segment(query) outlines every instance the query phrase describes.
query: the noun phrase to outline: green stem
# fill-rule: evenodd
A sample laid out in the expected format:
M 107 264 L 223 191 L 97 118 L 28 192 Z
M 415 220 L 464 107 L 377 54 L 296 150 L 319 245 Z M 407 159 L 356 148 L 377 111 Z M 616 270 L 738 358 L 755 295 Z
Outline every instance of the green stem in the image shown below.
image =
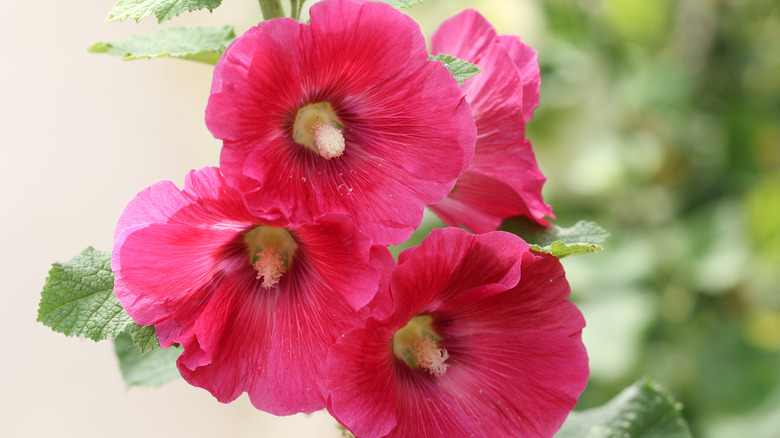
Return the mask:
M 291 17 L 295 19 L 295 20 L 299 20 L 298 7 L 298 0 L 290 0 L 291 6 Z
M 291 4 L 291 17 L 297 20 L 300 20 L 300 17 L 301 11 L 306 0 L 290 0 Z
M 283 13 L 281 4 L 281 0 L 259 0 L 259 2 L 263 17 L 263 19 L 268 20 L 274 18 L 282 17 Z

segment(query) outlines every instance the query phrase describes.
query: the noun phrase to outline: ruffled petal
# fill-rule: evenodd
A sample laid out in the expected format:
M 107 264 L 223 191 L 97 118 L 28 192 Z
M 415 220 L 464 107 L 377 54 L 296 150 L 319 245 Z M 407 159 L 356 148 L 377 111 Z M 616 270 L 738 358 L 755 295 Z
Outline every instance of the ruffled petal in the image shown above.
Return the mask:
M 573 338 L 557 332 L 551 332 L 540 329 L 517 333 L 505 332 L 498 334 L 477 332 L 444 344 L 453 360 L 447 373 L 440 383 L 456 400 L 450 410 L 458 410 L 465 416 L 474 420 L 474 427 L 464 436 L 531 436 L 548 437 L 554 435 L 576 404 L 579 395 L 584 388 L 588 378 L 587 355 L 578 335 Z
M 457 315 L 457 319 L 479 325 L 479 331 L 496 333 L 512 331 L 535 330 L 541 327 L 551 331 L 559 331 L 567 336 L 579 332 L 585 325 L 584 318 L 574 305 L 567 300 L 570 293 L 570 288 L 559 260 L 552 255 L 539 255 L 528 252 L 522 255 L 523 276 L 516 285 L 505 292 L 486 298 L 474 299 L 471 291 L 456 296 L 437 307 L 437 312 L 449 321 Z M 446 329 L 454 335 L 469 334 L 469 331 L 459 332 L 462 326 L 456 324 Z
M 539 94 L 541 78 L 537 56 L 537 52 L 525 44 L 515 35 L 502 35 L 498 37 L 498 42 L 504 47 L 520 73 L 523 83 L 523 118 L 526 123 L 532 118 L 534 109 L 539 105 Z
M 120 237 L 127 228 L 150 223 L 166 223 L 173 214 L 189 203 L 172 181 L 160 181 L 138 193 L 126 206 L 119 220 L 114 232 L 115 247 L 121 245 Z
M 312 6 L 310 26 L 281 19 L 264 22 L 235 41 L 218 63 L 206 117 L 210 131 L 225 142 L 219 161 L 229 182 L 245 194 L 252 209 L 261 211 L 272 204 L 294 222 L 308 222 L 328 212 L 345 213 L 354 218 L 360 229 L 378 244 L 396 244 L 404 241 L 420 223 L 424 206 L 444 198 L 451 190 L 457 177 L 465 171 L 472 157 L 476 131 L 469 106 L 448 70 L 438 62 L 428 61 L 424 41 L 416 22 L 384 3 L 342 0 L 326 0 Z M 329 102 L 344 127 L 345 151 L 340 157 L 327 160 L 292 140 L 293 124 L 298 110 L 309 103 Z
M 180 340 L 185 350 L 177 363 L 182 376 L 191 384 L 208 390 L 221 402 L 226 403 L 235 399 L 243 392 L 248 392 L 253 403 L 263 410 L 279 415 L 290 414 L 287 409 L 280 407 L 280 402 L 272 398 L 269 389 L 268 352 L 270 348 L 273 323 L 273 309 L 278 296 L 278 291 L 261 289 L 250 272 L 249 276 L 237 274 L 229 276 L 220 284 L 207 304 L 199 314 L 194 328 L 195 338 Z
M 393 272 L 391 279 L 391 288 L 397 309 L 409 309 L 410 313 L 417 314 L 432 310 L 430 306 L 469 290 L 487 296 L 500 292 L 516 285 L 521 275 L 520 259 L 523 253 L 529 251 L 529 246 L 515 236 L 504 232 L 479 235 L 468 234 L 465 230 L 455 228 L 441 228 L 432 230 L 425 240 L 426 244 L 419 247 L 407 249 L 399 260 L 399 264 Z M 427 260 L 423 264 L 418 260 Z
M 480 169 L 472 169 L 461 176 L 453 193 L 446 199 L 429 207 L 448 226 L 462 226 L 475 233 L 485 233 L 496 230 L 505 218 L 520 215 L 528 217 L 537 217 L 552 216 L 548 205 L 541 202 L 545 209 L 536 208 L 532 210 L 516 189 L 500 179 Z M 526 181 L 520 181 L 521 187 L 528 187 L 525 192 L 531 192 L 535 183 L 541 184 L 531 171 L 529 177 Z M 538 220 L 536 221 L 547 225 L 547 221 Z M 531 204 L 538 207 L 540 204 Z
M 124 237 L 122 246 L 115 249 L 113 255 L 116 275 L 115 292 L 120 302 L 134 320 L 142 325 L 148 325 L 164 319 L 172 318 L 183 322 L 199 311 L 199 306 L 210 293 L 214 283 L 218 283 L 225 273 L 235 269 L 241 261 L 225 255 L 230 253 L 229 247 L 236 235 L 236 231 L 195 228 L 177 224 L 150 224 L 134 231 Z
M 397 424 L 396 406 L 398 402 L 399 392 L 396 381 L 395 362 L 391 347 L 393 332 L 391 326 L 381 325 L 373 318 L 369 318 L 364 328 L 355 330 L 346 334 L 331 348 L 327 358 L 328 372 L 328 386 L 330 394 L 328 409 L 334 417 L 360 438 L 385 437 Z
M 521 43 L 517 37 L 497 37 L 491 25 L 475 11 L 466 11 L 445 22 L 435 36 L 435 50 L 458 53 L 479 66 L 483 71 L 462 85 L 475 117 L 478 132 L 475 154 L 468 171 L 459 178 L 454 191 L 444 200 L 431 207 L 448 226 L 464 226 L 477 234 L 496 230 L 503 219 L 518 215 L 528 216 L 543 225 L 547 225 L 546 217 L 553 217 L 551 207 L 543 202 L 541 191 L 546 179 L 539 169 L 530 143 L 525 138 L 525 126 L 538 102 L 539 71 L 536 62 L 536 52 Z M 468 29 L 471 33 L 457 34 L 455 29 Z M 489 36 L 490 42 L 484 43 Z
M 448 336 L 440 344 L 450 353 L 451 365 L 446 377 L 452 386 L 452 394 L 460 398 L 458 405 L 472 411 L 469 416 L 482 419 L 482 430 L 488 430 L 490 435 L 505 435 L 513 431 L 522 431 L 521 436 L 552 436 L 560 427 L 587 383 L 588 371 L 587 355 L 581 340 L 581 331 L 585 324 L 582 314 L 567 298 L 570 290 L 559 261 L 556 257 L 537 255 L 529 252 L 523 255 L 523 277 L 516 287 L 499 294 L 475 300 L 469 291 L 442 303 L 434 313 L 438 329 Z M 474 404 L 475 397 L 486 402 Z
M 450 391 L 433 377 L 418 370 L 414 370 L 403 364 L 396 362 L 398 396 L 396 409 L 398 421 L 396 428 L 386 437 L 399 438 L 416 436 L 432 438 L 436 437 L 491 436 L 482 433 L 483 429 L 479 428 L 469 416 L 457 407 L 458 399 L 452 395 Z
M 279 298 L 276 304 L 272 347 L 269 360 L 270 374 L 276 377 L 271 385 L 271 392 L 276 399 L 283 400 L 289 411 L 310 412 L 323 408 L 326 392 L 324 382 L 326 355 L 329 347 L 348 331 L 363 324 L 370 311 L 366 306 L 376 293 L 381 279 L 388 277 L 391 257 L 386 248 L 370 247 L 367 239 L 355 233 L 350 222 L 343 216 L 332 215 L 322 218 L 321 225 L 292 227 L 291 232 L 300 245 L 296 252 L 296 258 L 280 284 Z M 344 242 L 344 236 L 356 236 L 349 242 Z M 312 394 L 322 394 L 316 399 Z
M 216 168 L 207 168 L 189 174 L 181 192 L 170 183 L 161 183 L 144 191 L 130 203 L 121 220 L 112 259 L 115 276 L 115 293 L 129 314 L 141 325 L 153 324 L 163 348 L 179 342 L 185 348 L 177 363 L 182 376 L 192 384 L 206 389 L 222 402 L 230 402 L 246 391 L 255 407 L 277 415 L 316 411 L 325 407 L 324 373 L 327 349 L 344 333 L 362 324 L 369 312 L 368 304 L 380 288 L 385 295 L 394 261 L 387 248 L 373 245 L 369 238 L 360 234 L 349 217 L 335 214 L 321 216 L 316 223 L 293 225 L 277 214 L 259 216 L 249 211 L 240 192 L 229 186 Z M 297 245 L 287 268 L 276 286 L 268 288 L 258 280 L 244 236 L 259 225 L 285 228 Z
M 467 9 L 443 22 L 431 37 L 432 54 L 447 54 L 475 63 L 480 60 L 484 51 L 493 43 L 497 35 L 492 25 L 478 12 L 472 9 Z
M 432 232 L 420 246 L 403 252 L 391 279 L 391 293 L 396 305 L 393 314 L 381 321 L 369 317 L 365 327 L 351 331 L 332 347 L 328 357 L 329 409 L 336 419 L 360 437 L 538 436 L 553 436 L 574 406 L 587 381 L 588 373 L 587 356 L 580 337 L 584 322 L 580 312 L 568 301 L 569 287 L 558 259 L 551 256 L 533 254 L 523 240 L 508 233 L 497 232 L 476 236 L 459 229 L 439 229 Z M 430 315 L 437 338 L 436 346 L 448 352 L 446 372 L 436 376 L 397 359 L 393 351 L 393 335 L 415 316 Z

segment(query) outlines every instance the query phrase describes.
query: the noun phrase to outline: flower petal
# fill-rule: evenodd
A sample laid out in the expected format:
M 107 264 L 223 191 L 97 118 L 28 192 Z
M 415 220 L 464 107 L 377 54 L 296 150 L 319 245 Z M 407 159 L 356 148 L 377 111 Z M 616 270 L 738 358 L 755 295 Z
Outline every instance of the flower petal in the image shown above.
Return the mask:
M 253 403 L 260 409 L 279 415 L 290 413 L 287 409 L 280 407 L 280 403 L 270 395 L 267 365 L 273 319 L 273 308 L 278 296 L 277 291 L 264 291 L 256 282 L 252 285 L 253 276 L 232 275 L 225 278 L 206 305 L 199 314 L 194 330 L 196 337 L 188 342 L 182 340 L 185 351 L 177 362 L 182 376 L 190 383 L 208 390 L 221 402 L 226 403 L 235 399 L 244 391 L 248 392 Z M 211 359 L 206 362 L 203 357 Z
M 328 387 L 330 394 L 328 409 L 334 417 L 361 438 L 380 437 L 386 436 L 396 425 L 396 417 L 397 391 L 394 359 L 391 345 L 393 332 L 391 328 L 379 325 L 375 319 L 369 317 L 364 328 L 347 333 L 330 349 L 327 360 L 328 370 Z
M 526 123 L 532 118 L 534 109 L 539 105 L 539 93 L 541 80 L 539 66 L 537 59 L 537 52 L 525 44 L 515 35 L 502 35 L 498 37 L 498 42 L 504 47 L 520 73 L 523 83 L 523 118 Z
M 459 178 L 454 190 L 446 199 L 430 207 L 448 226 L 464 226 L 477 234 L 496 230 L 503 219 L 518 215 L 530 217 L 542 225 L 548 225 L 545 216 L 553 217 L 551 207 L 543 202 L 541 192 L 546 179 L 539 169 L 530 143 L 525 138 L 525 126 L 538 102 L 539 71 L 536 62 L 536 52 L 521 43 L 517 37 L 497 37 L 491 25 L 475 11 L 466 11 L 445 22 L 434 37 L 434 50 L 454 53 L 476 63 L 483 71 L 461 85 L 473 110 L 478 133 L 475 154 L 468 171 Z M 466 28 L 470 33 L 458 35 L 456 29 Z
M 485 333 L 475 333 L 458 339 L 457 343 L 445 344 L 452 359 L 451 367 L 440 384 L 457 400 L 454 405 L 470 418 L 478 419 L 477 427 L 469 432 L 476 435 L 493 436 L 552 436 L 559 429 L 574 406 L 587 381 L 587 355 L 578 335 L 574 338 L 542 330 L 530 330 L 522 333 L 503 332 L 499 334 Z
M 458 229 L 436 229 L 418 246 L 402 253 L 391 279 L 391 294 L 396 304 L 394 313 L 384 320 L 369 318 L 364 327 L 349 332 L 332 347 L 328 356 L 329 409 L 337 420 L 361 437 L 540 436 L 552 436 L 562 424 L 586 384 L 588 375 L 587 356 L 580 336 L 585 322 L 576 307 L 568 301 L 569 287 L 558 258 L 534 254 L 523 240 L 508 233 L 496 232 L 475 236 Z M 394 334 L 416 316 L 431 316 L 437 347 L 447 351 L 445 373 L 435 376 L 396 358 L 394 351 Z
M 444 53 L 474 63 L 480 60 L 484 51 L 493 43 L 497 35 L 492 25 L 478 12 L 472 9 L 467 9 L 443 22 L 432 36 L 431 40 L 432 54 Z
M 487 296 L 501 292 L 517 284 L 521 274 L 520 262 L 522 254 L 529 250 L 529 246 L 512 234 L 503 232 L 478 235 L 472 235 L 461 229 L 455 228 L 441 228 L 432 230 L 425 240 L 425 245 L 408 249 L 399 256 L 399 263 L 391 276 L 391 288 L 397 309 L 408 309 L 414 315 L 431 309 L 428 303 L 438 303 L 468 290 Z M 425 264 L 418 261 L 426 260 Z
M 178 343 L 185 347 L 177 363 L 182 376 L 191 384 L 205 388 L 222 402 L 230 402 L 246 391 L 257 408 L 280 416 L 325 408 L 324 369 L 327 350 L 342 334 L 362 324 L 369 312 L 368 304 L 381 286 L 385 295 L 394 261 L 386 247 L 374 246 L 369 238 L 359 234 L 350 217 L 334 214 L 319 217 L 318 222 L 293 226 L 276 212 L 262 216 L 249 212 L 239 191 L 227 185 L 217 168 L 207 168 L 189 174 L 181 192 L 170 183 L 160 183 L 144 191 L 130 203 L 120 222 L 112 258 L 112 267 L 115 272 L 115 292 L 121 303 L 137 323 L 154 325 L 162 347 Z M 284 227 L 298 245 L 276 287 L 268 288 L 257 277 L 245 235 L 258 226 Z
M 471 111 L 451 74 L 441 63 L 428 60 L 424 40 L 415 21 L 384 3 L 341 0 L 326 0 L 312 6 L 310 26 L 282 19 L 269 20 L 250 30 L 234 42 L 219 61 L 206 114 L 207 126 L 217 138 L 224 139 L 220 162 L 229 183 L 244 193 L 253 211 L 264 212 L 269 204 L 296 223 L 309 222 L 328 212 L 344 213 L 354 218 L 360 229 L 378 244 L 397 244 L 406 239 L 420 223 L 425 205 L 444 199 L 471 161 L 476 134 Z M 291 138 L 297 111 L 307 104 L 329 102 L 342 125 L 346 150 L 337 158 L 325 159 Z

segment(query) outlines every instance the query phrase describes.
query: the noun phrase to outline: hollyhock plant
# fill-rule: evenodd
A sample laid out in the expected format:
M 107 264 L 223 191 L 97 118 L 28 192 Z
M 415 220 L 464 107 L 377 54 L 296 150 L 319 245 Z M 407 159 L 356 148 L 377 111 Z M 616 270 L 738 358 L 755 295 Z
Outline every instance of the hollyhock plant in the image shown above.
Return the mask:
M 394 310 L 387 318 L 369 317 L 364 327 L 349 332 L 332 347 L 328 355 L 329 410 L 339 422 L 361 438 L 426 436 L 430 437 L 501 436 L 550 437 L 560 428 L 587 383 L 589 362 L 580 335 L 585 323 L 580 311 L 567 299 L 570 290 L 558 258 L 532 251 L 520 237 L 500 231 L 474 236 L 459 228 L 435 229 L 418 247 L 403 251 L 391 276 L 389 290 L 375 298 L 391 300 Z
M 474 63 L 484 71 L 466 82 L 461 86 L 472 109 L 477 127 L 477 141 L 474 157 L 468 170 L 457 182 L 454 191 L 444 200 L 430 207 L 448 226 L 464 226 L 473 232 L 480 233 L 496 230 L 504 218 L 523 215 L 543 225 L 549 224 L 543 217 L 553 217 L 551 207 L 543 202 L 541 192 L 545 178 L 539 169 L 530 143 L 525 137 L 525 125 L 531 118 L 539 102 L 540 75 L 535 51 L 521 42 L 517 36 L 511 35 L 498 36 L 491 24 L 475 10 L 467 10 L 444 22 L 432 37 L 432 52 L 448 54 Z
M 366 307 L 395 263 L 386 248 L 372 247 L 369 239 L 356 232 L 352 219 L 340 214 L 325 215 L 312 224 L 293 225 L 275 213 L 261 215 L 248 210 L 240 193 L 226 184 L 217 168 L 206 168 L 188 175 L 183 190 L 164 180 L 140 192 L 127 206 L 117 225 L 111 263 L 115 276 L 115 292 L 122 306 L 139 325 L 154 325 L 161 347 L 182 344 L 184 351 L 176 363 L 181 374 L 190 384 L 207 389 L 221 402 L 230 402 L 246 391 L 256 408 L 279 415 L 313 411 L 325 408 L 324 363 L 328 347 L 346 331 L 363 323 L 368 311 Z
M 243 192 L 253 210 L 273 203 L 294 222 L 305 222 L 330 211 L 351 215 L 360 229 L 378 244 L 399 244 L 420 224 L 425 205 L 444 200 L 471 160 L 477 132 L 471 111 L 451 73 L 439 61 L 429 61 L 425 42 L 418 25 L 409 17 L 384 3 L 352 0 L 325 0 L 310 7 L 310 25 L 287 18 L 270 19 L 247 31 L 230 45 L 216 66 L 206 114 L 206 124 L 215 137 L 224 141 L 219 163 L 228 182 Z

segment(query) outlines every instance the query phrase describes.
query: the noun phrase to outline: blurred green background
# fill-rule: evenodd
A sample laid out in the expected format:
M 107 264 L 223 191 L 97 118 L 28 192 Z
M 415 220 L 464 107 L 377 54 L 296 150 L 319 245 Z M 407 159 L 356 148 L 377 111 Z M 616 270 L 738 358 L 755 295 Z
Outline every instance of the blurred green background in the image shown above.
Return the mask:
M 602 254 L 564 259 L 575 302 L 580 306 L 589 324 L 583 335 L 590 354 L 592 376 L 577 409 L 602 404 L 644 374 L 654 377 L 681 401 L 695 437 L 780 437 L 780 101 L 780 4 L 775 0 L 634 0 L 458 1 L 428 0 L 411 11 L 429 36 L 441 20 L 466 7 L 475 7 L 493 21 L 500 33 L 516 33 L 539 52 L 542 80 L 541 103 L 527 129 L 542 170 L 548 177 L 544 199 L 553 205 L 559 226 L 570 226 L 582 218 L 596 221 L 612 233 Z

